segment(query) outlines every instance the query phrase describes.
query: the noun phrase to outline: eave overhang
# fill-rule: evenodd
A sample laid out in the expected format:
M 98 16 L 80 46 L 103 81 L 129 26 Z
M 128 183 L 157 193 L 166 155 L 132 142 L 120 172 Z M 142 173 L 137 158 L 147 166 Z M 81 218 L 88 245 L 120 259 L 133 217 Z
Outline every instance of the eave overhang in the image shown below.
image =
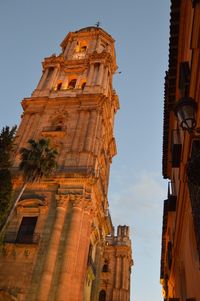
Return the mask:
M 162 173 L 164 178 L 169 178 L 168 169 L 168 163 L 169 137 L 169 133 L 170 113 L 173 108 L 175 100 L 176 86 L 177 71 L 178 49 L 179 34 L 180 16 L 180 8 L 181 0 L 171 0 L 170 24 L 169 50 L 168 69 L 166 73 L 165 79 L 164 100 L 164 104 L 163 127 L 163 144 L 162 167 Z

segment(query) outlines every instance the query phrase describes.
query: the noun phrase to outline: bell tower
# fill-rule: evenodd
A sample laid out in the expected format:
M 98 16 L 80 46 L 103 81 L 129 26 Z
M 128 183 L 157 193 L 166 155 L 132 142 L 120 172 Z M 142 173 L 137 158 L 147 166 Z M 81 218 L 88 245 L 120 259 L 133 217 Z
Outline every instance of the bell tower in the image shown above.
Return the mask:
M 13 170 L 13 180 L 15 192 L 19 191 L 22 185 L 22 178 L 18 169 L 20 157 L 19 153 L 20 147 L 27 147 L 27 140 L 32 139 L 49 138 L 52 146 L 58 150 L 58 167 L 53 176 L 38 183 L 29 184 L 19 201 L 10 223 L 7 228 L 0 258 L 0 301 L 4 300 L 6 295 L 10 300 L 31 301 L 90 301 L 95 280 L 95 289 L 98 295 L 98 269 L 106 242 L 106 236 L 114 232 L 109 212 L 107 196 L 110 165 L 113 157 L 116 153 L 116 146 L 113 130 L 115 114 L 119 108 L 118 98 L 112 86 L 112 78 L 117 68 L 113 38 L 101 28 L 95 27 L 88 27 L 68 34 L 61 44 L 62 52 L 58 55 L 53 55 L 44 59 L 43 64 L 43 74 L 36 88 L 30 97 L 22 100 L 23 113 L 21 123 L 18 129 L 16 140 L 17 147 Z M 29 230 L 29 241 L 22 234 Z
M 36 110 L 36 102 L 38 103 L 37 109 L 43 104 L 44 110 L 42 120 L 37 113 L 35 114 L 40 120 L 39 125 L 34 117 L 35 126 L 31 125 L 31 130 L 35 132 L 29 136 L 37 137 L 40 135 L 48 137 L 56 137 L 53 142 L 58 148 L 60 152 L 59 161 L 59 166 L 62 170 L 71 169 L 72 173 L 77 172 L 83 172 L 104 173 L 105 178 L 101 175 L 104 192 L 106 195 L 108 182 L 109 168 L 112 158 L 116 153 L 116 149 L 115 140 L 113 134 L 113 128 L 114 116 L 119 107 L 118 97 L 112 87 L 112 78 L 117 68 L 115 54 L 113 38 L 102 29 L 94 27 L 88 27 L 72 33 L 69 33 L 61 44 L 62 52 L 59 56 L 53 55 L 45 59 L 43 63 L 43 74 L 39 83 L 31 98 L 23 100 L 22 104 L 26 114 L 30 110 Z

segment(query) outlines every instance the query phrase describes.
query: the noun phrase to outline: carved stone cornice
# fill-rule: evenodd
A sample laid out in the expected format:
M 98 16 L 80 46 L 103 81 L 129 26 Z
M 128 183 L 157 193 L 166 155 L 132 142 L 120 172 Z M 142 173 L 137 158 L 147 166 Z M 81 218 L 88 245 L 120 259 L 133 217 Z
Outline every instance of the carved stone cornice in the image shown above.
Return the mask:
M 104 51 L 100 53 L 99 53 L 95 51 L 96 52 L 94 52 L 89 56 L 90 60 L 100 60 L 104 59 L 105 61 L 105 59 L 110 61 L 111 63 L 113 59 L 112 58 L 111 54 L 105 51 Z
M 56 56 L 57 55 L 52 55 L 52 56 L 45 58 L 42 64 L 43 66 L 43 68 L 48 68 L 50 64 L 51 66 L 52 64 L 55 65 L 59 64 L 60 65 L 62 63 L 64 63 L 64 57 L 62 55 Z
M 95 63 L 101 63 L 101 62 L 105 64 L 105 66 L 110 66 L 112 73 L 114 73 L 117 68 L 116 64 L 112 56 L 109 52 L 104 51 L 100 53 L 99 53 L 95 51 L 96 52 L 94 52 L 89 56 L 90 64 Z
M 68 71 L 69 73 L 73 71 L 74 72 L 80 72 L 85 70 L 89 63 L 89 60 L 85 58 L 86 59 L 79 59 L 78 62 L 76 58 L 76 60 L 68 60 L 64 62 L 64 70 L 67 74 Z

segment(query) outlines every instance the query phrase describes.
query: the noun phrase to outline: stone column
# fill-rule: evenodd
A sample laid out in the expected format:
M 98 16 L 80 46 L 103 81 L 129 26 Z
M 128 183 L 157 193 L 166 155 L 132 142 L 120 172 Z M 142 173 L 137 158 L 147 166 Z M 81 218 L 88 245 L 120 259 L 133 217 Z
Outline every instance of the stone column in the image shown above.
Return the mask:
M 68 57 L 72 56 L 77 43 L 77 41 L 75 40 L 73 41 L 71 41 L 70 46 L 68 50 Z
M 106 51 L 109 53 L 111 53 L 111 45 L 108 44 L 106 48 Z
M 57 67 L 56 66 L 51 77 L 49 80 L 49 84 L 48 82 L 46 89 L 51 89 L 51 87 L 52 87 L 54 83 L 56 78 L 59 71 L 59 68 Z
M 106 67 L 105 70 L 104 74 L 103 83 L 102 85 L 105 90 L 107 87 L 108 73 L 108 67 Z
M 103 112 L 99 111 L 98 116 L 98 121 L 96 126 L 95 135 L 94 133 L 96 140 L 95 138 L 94 145 L 92 145 L 92 150 L 94 153 L 94 155 L 98 156 L 100 152 L 103 139 L 102 141 L 102 128 L 103 124 L 102 117 L 102 113 Z
M 21 146 L 27 143 L 29 139 L 33 138 L 31 137 L 31 133 L 33 129 L 33 124 L 35 117 L 36 114 L 29 114 L 27 120 L 28 118 L 28 121 L 26 125 L 26 127 L 23 133 L 22 140 L 21 138 L 21 143 L 20 147 Z
M 68 43 L 64 51 L 64 57 L 66 58 L 68 54 L 69 48 L 70 50 L 71 42 L 72 41 L 68 41 Z
M 94 72 L 92 80 L 92 85 L 91 83 L 92 86 L 97 84 L 97 80 L 99 72 L 100 67 L 100 63 L 96 63 L 95 65 L 94 63 Z
M 38 294 L 37 301 L 47 301 L 50 292 L 53 275 L 55 267 L 60 243 L 61 235 L 64 224 L 67 208 L 69 199 L 69 195 L 57 195 L 56 200 L 57 200 L 56 217 L 54 225 L 54 228 L 51 237 L 45 262 L 43 272 L 41 279 L 41 283 L 40 288 Z
M 85 113 L 82 109 L 82 111 L 80 111 L 78 118 L 76 129 L 74 135 L 72 145 L 72 150 L 74 151 L 78 151 L 79 149 L 79 142 L 81 135 L 82 130 L 82 126 L 84 122 Z
M 87 133 L 89 121 L 90 121 L 90 112 L 86 110 L 82 111 L 84 112 L 84 116 L 82 120 L 82 122 L 80 126 L 80 128 L 79 143 L 78 148 L 79 152 L 82 152 L 84 148 L 85 141 L 87 138 L 88 133 Z
M 90 113 L 89 121 L 88 124 L 86 137 L 85 141 L 84 150 L 89 151 L 91 151 L 92 140 L 96 138 L 94 135 L 95 127 L 96 124 L 97 126 L 97 118 L 96 114 L 97 114 L 95 110 L 92 110 Z
M 99 296 L 99 282 L 101 271 L 101 259 L 103 255 L 103 248 L 99 241 L 97 246 L 96 247 L 95 263 L 96 267 L 96 277 L 93 282 L 92 285 L 91 292 L 91 296 L 90 300 L 95 301 L 97 301 Z
M 98 52 L 101 40 L 99 36 L 98 36 L 96 44 L 96 49 L 94 49 Z
M 68 82 L 69 80 L 67 75 L 65 75 L 63 81 L 62 85 L 63 89 L 67 89 L 68 85 Z
M 121 284 L 120 281 L 121 283 L 121 276 L 120 274 L 121 270 L 120 272 L 121 268 L 120 270 L 121 263 L 121 259 L 119 255 L 117 255 L 116 262 L 116 268 L 115 283 L 115 288 L 119 289 Z
M 91 64 L 89 70 L 88 78 L 87 79 L 87 84 L 86 82 L 87 86 L 90 86 L 91 85 L 94 73 L 94 64 Z
M 42 87 L 47 77 L 49 70 L 50 69 L 46 69 L 41 77 L 41 78 L 36 89 L 38 90 L 42 89 Z
M 83 211 L 81 228 L 79 234 L 80 232 L 76 254 L 74 266 L 74 276 L 72 277 L 71 290 L 71 296 L 70 300 L 75 301 L 82 301 L 83 299 L 84 293 L 83 288 L 84 290 L 84 282 L 86 273 L 88 256 L 89 245 L 90 243 L 91 227 L 92 219 L 90 201 L 86 200 L 88 201 L 84 201 L 84 206 Z
M 129 287 L 129 274 L 130 276 L 129 267 L 130 269 L 129 260 L 127 256 L 126 261 L 126 287 L 125 287 L 128 293 Z
M 82 203 L 83 201 L 81 197 L 77 197 L 73 202 L 72 214 L 70 228 L 67 237 L 67 242 L 65 248 L 61 270 L 57 288 L 56 296 L 55 301 L 64 301 L 68 300 L 73 301 L 72 294 L 73 294 L 72 287 L 72 280 L 74 276 L 75 266 L 77 255 L 78 244 L 80 235 L 80 231 L 82 226 L 83 214 L 83 207 Z M 80 279 L 76 279 L 77 282 L 82 280 Z
M 28 126 L 30 121 L 30 116 L 29 114 L 24 112 L 23 117 L 23 118 L 19 127 L 18 131 L 18 135 L 16 136 L 20 137 L 18 139 L 20 140 L 18 140 L 19 142 L 15 144 L 18 144 L 18 148 L 19 150 L 22 146 L 21 143 L 22 141 Z
M 96 82 L 97 85 L 101 85 L 104 73 L 104 65 L 105 64 L 101 63 L 99 69 L 97 80 L 97 84 Z
M 126 289 L 126 285 L 127 279 L 126 280 L 127 276 L 127 270 L 126 265 L 127 267 L 127 262 L 126 262 L 127 260 L 125 256 L 123 256 L 122 261 L 122 276 L 123 274 L 122 279 L 122 288 L 125 289 Z

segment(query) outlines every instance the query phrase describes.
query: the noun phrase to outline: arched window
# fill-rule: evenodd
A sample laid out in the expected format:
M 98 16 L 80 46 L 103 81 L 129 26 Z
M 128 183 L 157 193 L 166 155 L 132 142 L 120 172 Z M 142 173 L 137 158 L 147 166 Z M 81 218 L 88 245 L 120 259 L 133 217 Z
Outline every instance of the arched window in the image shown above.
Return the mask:
M 69 83 L 68 85 L 68 89 L 74 89 L 76 85 L 76 81 L 78 81 L 76 79 L 72 79 Z
M 61 90 L 62 86 L 62 82 L 59 82 L 57 85 L 57 86 L 56 90 Z
M 83 82 L 81 86 L 81 88 L 83 91 L 86 84 L 86 82 Z
M 87 48 L 87 46 L 82 46 L 80 50 L 80 52 L 86 52 Z
M 108 272 L 109 271 L 108 267 L 108 263 L 106 263 L 103 265 L 102 272 Z
M 75 52 L 78 53 L 83 52 L 81 53 L 85 53 L 87 49 L 87 42 L 85 41 L 79 41 L 81 42 L 77 42 L 77 44 L 75 48 Z
M 99 294 L 99 301 L 106 301 L 106 291 L 105 290 L 101 290 Z
M 106 259 L 104 262 L 103 269 L 102 267 L 102 272 L 109 272 L 108 260 Z

